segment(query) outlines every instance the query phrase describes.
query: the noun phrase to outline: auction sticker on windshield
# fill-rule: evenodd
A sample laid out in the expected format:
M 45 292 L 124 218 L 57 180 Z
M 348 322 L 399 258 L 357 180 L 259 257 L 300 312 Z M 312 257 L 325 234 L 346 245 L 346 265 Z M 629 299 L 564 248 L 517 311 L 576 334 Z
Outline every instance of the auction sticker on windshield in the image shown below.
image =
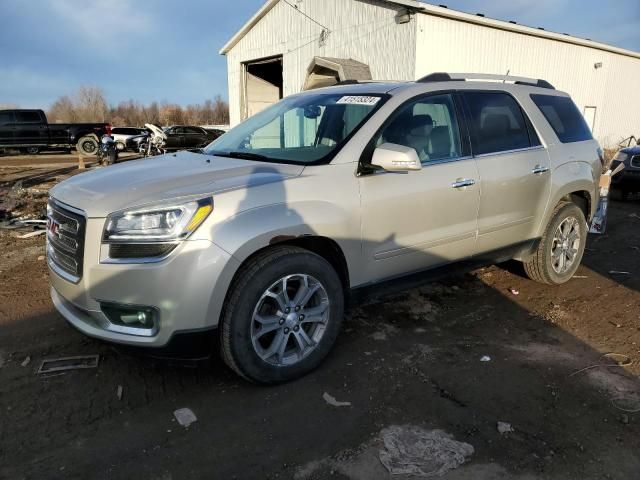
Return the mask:
M 368 105 L 372 106 L 376 104 L 380 99 L 380 97 L 370 96 L 344 96 L 338 100 L 335 104 L 349 104 L 364 105 Z

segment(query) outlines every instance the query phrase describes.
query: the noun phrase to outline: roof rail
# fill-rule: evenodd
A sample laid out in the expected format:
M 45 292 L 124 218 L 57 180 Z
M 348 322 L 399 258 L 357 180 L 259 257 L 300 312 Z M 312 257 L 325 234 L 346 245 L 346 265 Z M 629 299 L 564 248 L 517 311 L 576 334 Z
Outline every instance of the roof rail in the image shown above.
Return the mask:
M 526 85 L 549 89 L 555 89 L 554 86 L 545 80 L 505 75 L 473 73 L 454 73 L 436 72 L 421 78 L 416 81 L 418 83 L 423 83 L 451 81 L 483 80 L 509 82 L 519 85 Z

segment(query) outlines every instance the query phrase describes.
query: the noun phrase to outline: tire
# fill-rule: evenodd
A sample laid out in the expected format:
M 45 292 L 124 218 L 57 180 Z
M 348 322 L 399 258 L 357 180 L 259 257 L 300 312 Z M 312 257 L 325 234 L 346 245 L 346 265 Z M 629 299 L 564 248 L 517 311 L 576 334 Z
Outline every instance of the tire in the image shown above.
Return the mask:
M 523 262 L 525 271 L 530 279 L 545 284 L 558 285 L 566 282 L 574 275 L 580 264 L 584 252 L 587 235 L 586 219 L 583 210 L 574 203 L 560 203 L 555 209 L 533 256 L 527 261 Z M 562 231 L 559 230 L 562 224 L 564 228 L 572 228 L 564 238 L 566 242 L 559 243 L 563 238 Z M 578 234 L 577 245 L 572 232 Z M 576 251 L 569 261 L 569 255 L 572 250 Z M 552 250 L 556 251 L 556 256 L 552 255 Z M 561 265 L 563 258 L 565 263 Z
M 344 311 L 344 293 L 340 278 L 331 265 L 322 257 L 302 248 L 284 246 L 271 248 L 250 260 L 238 273 L 229 291 L 221 319 L 220 349 L 224 362 L 239 375 L 252 382 L 262 384 L 275 384 L 289 381 L 302 376 L 316 368 L 329 353 L 339 333 Z M 284 283 L 292 298 L 298 292 L 297 288 L 305 284 L 316 289 L 306 304 L 302 301 L 298 302 L 302 307 L 287 303 L 282 293 Z M 291 305 L 291 311 L 282 312 L 282 305 Z M 256 321 L 255 315 L 269 321 L 269 324 Z M 273 294 L 277 291 L 282 303 L 266 292 Z M 284 345 L 284 349 L 278 355 L 276 345 Z M 263 334 L 259 332 L 264 328 L 269 333 Z
M 91 135 L 87 135 L 79 138 L 76 147 L 77 151 L 84 156 L 93 156 L 97 154 L 98 148 L 98 140 L 95 136 Z
M 24 149 L 26 153 L 32 155 L 36 155 L 40 152 L 40 148 L 38 147 L 28 147 Z

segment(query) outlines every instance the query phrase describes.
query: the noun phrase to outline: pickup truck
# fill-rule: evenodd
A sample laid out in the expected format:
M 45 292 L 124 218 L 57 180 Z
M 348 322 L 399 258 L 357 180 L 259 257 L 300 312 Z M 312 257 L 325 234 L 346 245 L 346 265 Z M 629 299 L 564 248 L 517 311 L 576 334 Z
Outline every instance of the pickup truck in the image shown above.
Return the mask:
M 98 141 L 101 136 L 111 132 L 111 125 L 107 123 L 48 124 L 45 113 L 41 110 L 25 109 L 12 109 L 10 110 L 0 110 L 0 150 L 18 149 L 27 153 L 34 154 L 49 148 L 65 148 L 69 149 L 75 146 L 79 153 L 86 156 L 97 154 Z

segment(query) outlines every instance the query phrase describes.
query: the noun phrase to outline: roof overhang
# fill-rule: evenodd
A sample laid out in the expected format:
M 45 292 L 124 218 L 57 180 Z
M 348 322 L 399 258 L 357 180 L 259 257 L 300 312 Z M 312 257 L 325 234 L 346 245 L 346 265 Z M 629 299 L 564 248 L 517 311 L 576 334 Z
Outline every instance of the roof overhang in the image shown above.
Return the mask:
M 590 40 L 579 38 L 564 34 L 547 31 L 541 29 L 466 13 L 413 0 L 379 0 L 382 2 L 402 6 L 414 12 L 455 20 L 501 30 L 578 45 L 640 59 L 640 52 L 633 51 Z M 254 25 L 260 21 L 280 0 L 268 0 L 221 49 L 219 53 L 224 55 L 239 42 Z

